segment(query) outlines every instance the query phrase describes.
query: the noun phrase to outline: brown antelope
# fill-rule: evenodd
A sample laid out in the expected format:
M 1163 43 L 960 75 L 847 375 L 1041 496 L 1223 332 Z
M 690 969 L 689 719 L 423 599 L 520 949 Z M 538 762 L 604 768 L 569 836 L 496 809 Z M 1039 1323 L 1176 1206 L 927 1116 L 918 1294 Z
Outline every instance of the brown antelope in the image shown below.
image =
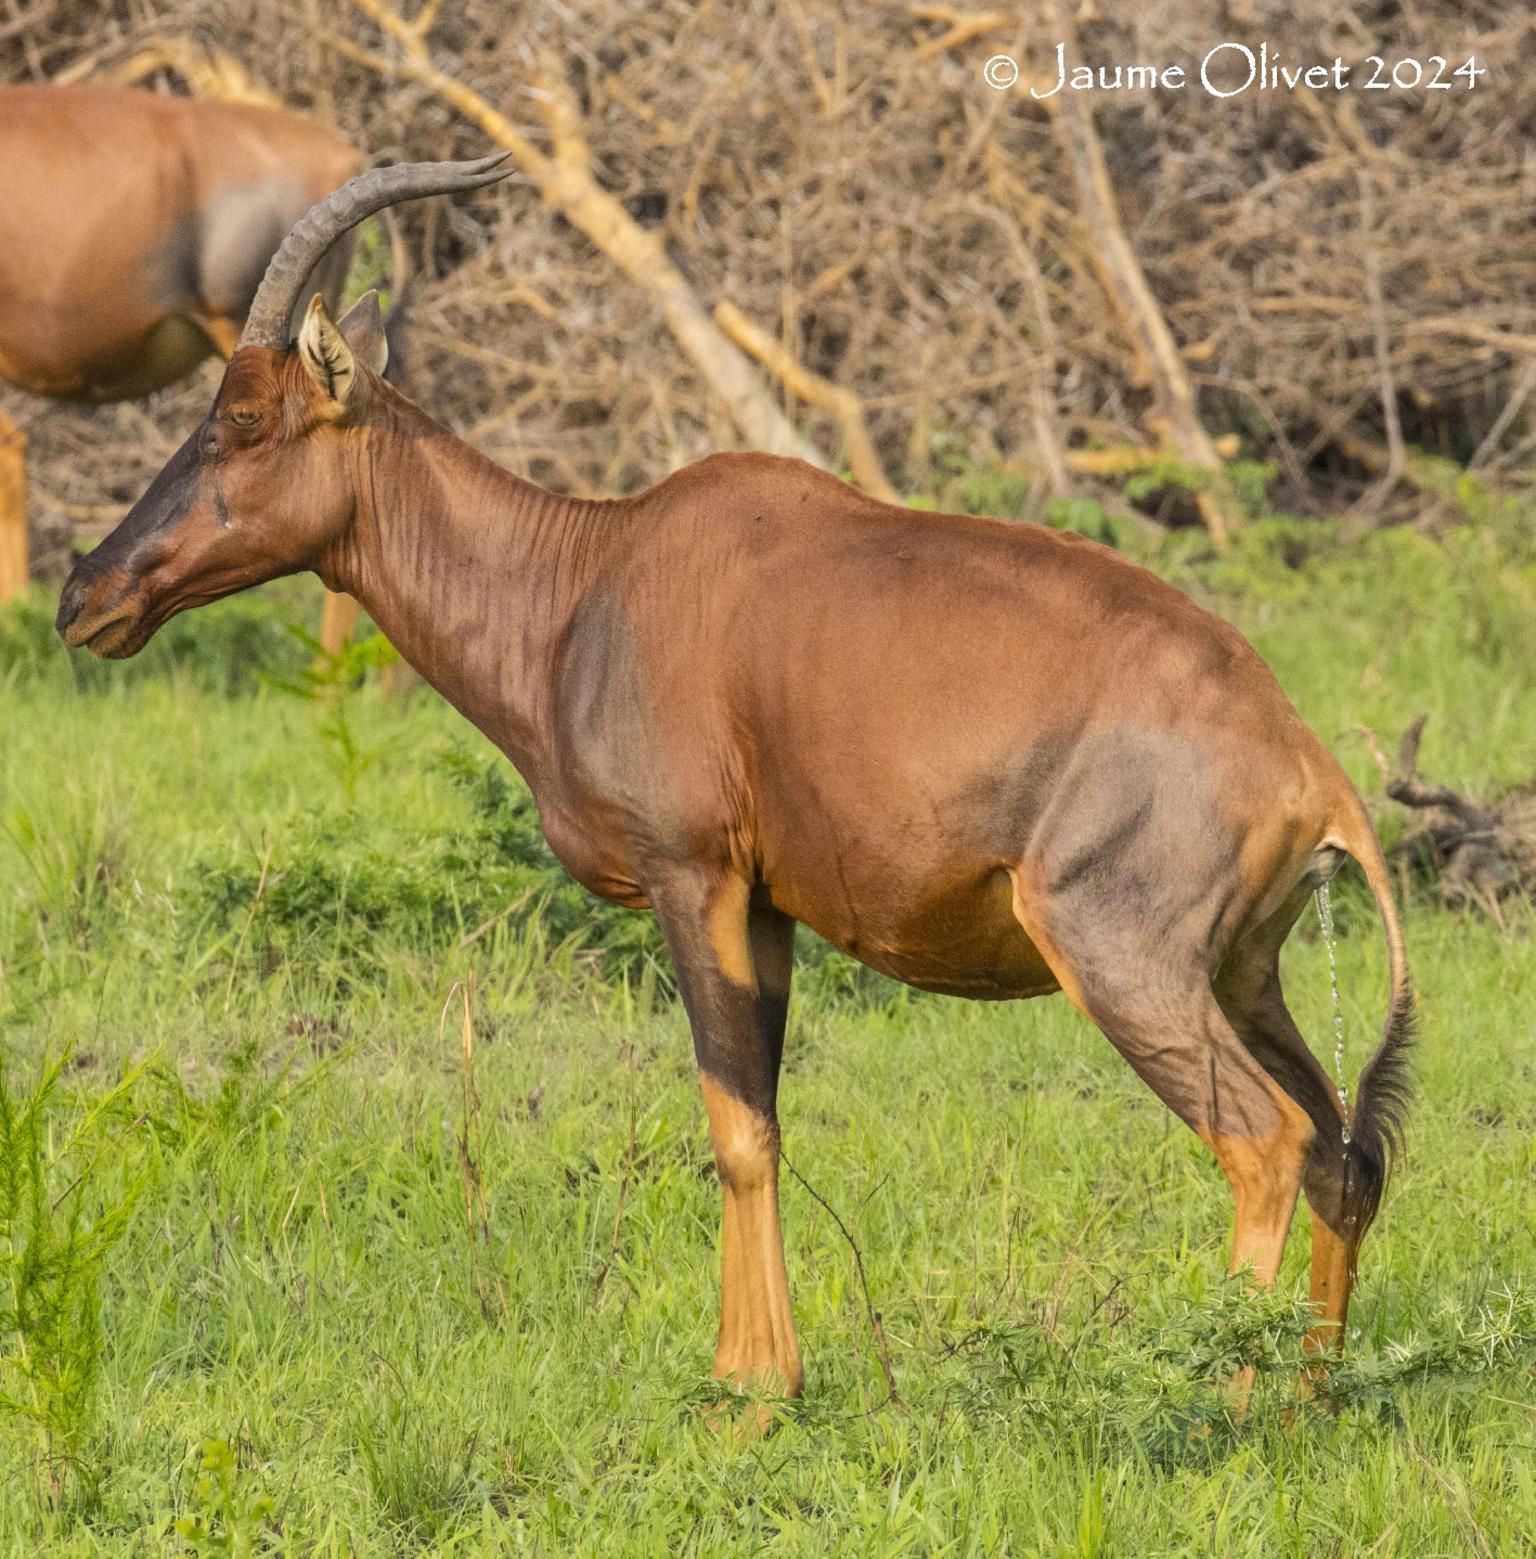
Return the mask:
M 230 356 L 267 263 L 290 228 L 315 201 L 359 171 L 362 157 L 330 131 L 295 114 L 106 86 L 0 86 L 0 376 L 40 397 L 97 403 L 141 397 L 177 381 L 213 352 Z M 334 296 L 344 278 L 348 253 L 343 243 L 324 259 L 314 285 Z
M 230 356 L 265 267 L 288 230 L 313 202 L 357 172 L 364 161 L 356 150 L 319 125 L 296 115 L 256 107 L 174 97 L 110 86 L 0 85 L 0 379 L 48 399 L 95 403 L 138 398 L 177 382 L 212 353 Z M 0 604 L 26 586 L 25 498 L 20 491 L 0 495 Z M 313 284 L 332 298 L 339 296 L 350 254 L 345 239 L 316 263 Z M 0 450 L 8 443 L 19 489 L 21 436 L 0 413 Z M 345 627 L 351 603 L 328 602 L 329 638 Z
M 511 759 L 532 788 L 551 847 L 578 880 L 606 899 L 660 916 L 691 1025 L 723 1196 L 723 1294 L 715 1374 L 798 1394 L 803 1386 L 779 1226 L 777 1089 L 797 921 L 872 967 L 925 990 L 986 999 L 1065 993 L 1214 1154 L 1236 1201 L 1231 1266 L 1273 1283 L 1301 1187 L 1312 1211 L 1313 1348 L 1339 1345 L 1361 1239 L 1377 1210 L 1404 1109 L 1412 1001 L 1402 938 L 1379 845 L 1359 795 L 1240 634 L 1168 585 L 1092 542 L 1035 525 L 917 512 L 879 502 L 800 462 L 752 454 L 714 455 L 628 500 L 576 502 L 503 471 L 382 381 L 383 331 L 371 297 L 335 325 L 317 296 L 290 343 L 289 312 L 312 261 L 343 229 L 389 201 L 497 179 L 492 162 L 399 167 L 362 176 L 306 217 L 274 260 L 210 412 L 118 528 L 68 579 L 57 617 L 65 641 L 110 658 L 134 655 L 174 613 L 299 569 L 357 596 L 411 663 Z M 1348 1112 L 1286 1010 L 1277 954 L 1311 892 L 1350 856 L 1364 869 L 1385 926 L 1391 988 L 1385 1031 Z

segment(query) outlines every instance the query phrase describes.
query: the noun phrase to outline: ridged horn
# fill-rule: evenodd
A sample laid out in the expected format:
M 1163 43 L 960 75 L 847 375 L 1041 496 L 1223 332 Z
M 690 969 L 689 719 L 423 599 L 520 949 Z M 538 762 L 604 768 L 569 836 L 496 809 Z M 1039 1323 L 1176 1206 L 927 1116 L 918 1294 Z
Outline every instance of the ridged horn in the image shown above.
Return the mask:
M 469 161 L 402 163 L 365 172 L 326 196 L 298 221 L 269 263 L 250 309 L 239 344 L 284 350 L 290 342 L 289 322 L 301 287 L 320 258 L 339 237 L 377 211 L 410 199 L 479 189 L 508 177 L 514 169 L 503 167 L 507 152 Z

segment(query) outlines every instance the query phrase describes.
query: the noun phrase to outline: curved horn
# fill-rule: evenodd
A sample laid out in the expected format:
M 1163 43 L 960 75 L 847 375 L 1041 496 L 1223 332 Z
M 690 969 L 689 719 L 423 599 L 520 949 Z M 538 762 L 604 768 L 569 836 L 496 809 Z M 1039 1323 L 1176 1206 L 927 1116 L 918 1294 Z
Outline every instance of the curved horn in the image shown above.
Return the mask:
M 506 179 L 514 169 L 501 167 L 507 152 L 470 161 L 405 163 L 367 171 L 326 196 L 299 220 L 270 261 L 250 309 L 239 345 L 283 349 L 290 343 L 289 322 L 300 288 L 321 256 L 344 233 L 384 207 L 419 197 L 477 189 Z

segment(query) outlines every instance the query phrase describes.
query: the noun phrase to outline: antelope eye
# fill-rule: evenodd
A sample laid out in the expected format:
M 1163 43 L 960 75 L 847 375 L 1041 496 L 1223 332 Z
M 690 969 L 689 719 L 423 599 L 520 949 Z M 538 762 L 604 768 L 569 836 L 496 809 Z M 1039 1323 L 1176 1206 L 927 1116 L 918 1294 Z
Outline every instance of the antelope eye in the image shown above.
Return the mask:
M 254 427 L 260 420 L 260 413 L 257 409 L 246 406 L 237 406 L 229 411 L 228 418 L 234 425 L 243 428 Z

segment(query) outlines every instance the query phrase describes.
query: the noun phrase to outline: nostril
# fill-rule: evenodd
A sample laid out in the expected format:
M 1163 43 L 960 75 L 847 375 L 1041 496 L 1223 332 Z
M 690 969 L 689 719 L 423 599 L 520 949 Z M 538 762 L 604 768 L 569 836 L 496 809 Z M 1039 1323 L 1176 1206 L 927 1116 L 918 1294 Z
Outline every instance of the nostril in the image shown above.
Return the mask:
M 57 633 L 63 634 L 78 616 L 84 601 L 85 591 L 84 585 L 76 573 L 71 573 L 62 590 L 55 625 Z

